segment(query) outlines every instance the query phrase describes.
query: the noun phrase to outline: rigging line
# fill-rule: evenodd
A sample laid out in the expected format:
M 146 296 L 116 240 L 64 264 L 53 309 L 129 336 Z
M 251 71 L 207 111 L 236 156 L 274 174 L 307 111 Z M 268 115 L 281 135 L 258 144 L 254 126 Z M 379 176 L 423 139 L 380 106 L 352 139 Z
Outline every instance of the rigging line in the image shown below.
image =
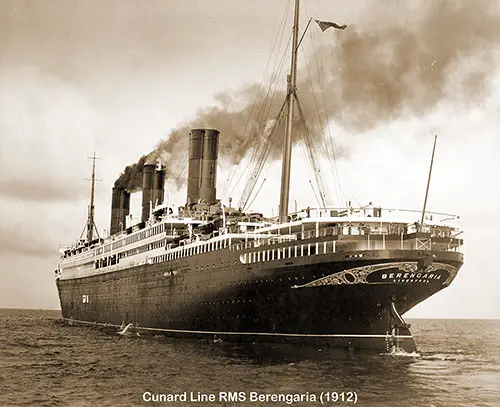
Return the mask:
M 178 175 L 176 179 L 177 182 L 180 182 L 181 178 L 186 170 L 187 169 L 187 165 L 185 165 L 181 170 Z
M 304 138 L 303 142 L 300 143 L 300 146 L 305 157 L 310 171 L 314 173 L 315 169 L 314 170 L 314 166 L 309 156 L 309 152 Z M 316 195 L 315 193 L 315 197 L 317 201 L 318 206 L 321 206 L 321 204 Z M 311 183 L 311 180 L 309 180 L 309 183 Z M 314 188 L 313 191 L 314 193 Z
M 186 163 L 186 159 L 188 155 L 188 153 L 185 148 L 180 160 L 179 161 L 177 165 L 177 175 L 167 178 L 178 182 L 181 176 L 186 169 L 187 165 Z
M 285 29 L 285 24 L 288 17 L 289 11 L 289 6 L 290 0 L 288 0 L 282 19 L 278 33 L 275 37 L 270 55 L 269 55 L 260 85 L 255 97 L 249 117 L 247 121 L 245 129 L 243 134 L 246 134 L 247 130 L 257 103 L 257 100 L 263 87 L 262 85 L 264 82 L 270 62 L 274 53 L 276 46 L 278 42 L 278 36 L 279 38 L 279 45 L 277 49 L 280 47 L 283 40 Z M 272 72 L 274 72 L 276 68 L 276 60 L 275 65 Z
M 254 195 L 250 202 L 249 201 L 248 207 L 246 204 L 245 207 L 244 206 L 243 210 L 246 210 L 247 207 L 250 208 L 256 198 L 259 194 L 263 186 L 267 179 L 268 178 L 264 178 L 264 179 L 261 184 L 257 191 Z
M 82 238 L 84 234 L 87 227 L 87 224 L 85 224 L 79 238 L 79 240 L 82 240 Z
M 331 129 L 328 118 L 328 112 L 326 106 L 325 94 L 324 90 L 322 86 L 320 86 L 320 93 L 321 99 L 323 103 L 325 120 L 328 133 L 328 137 L 324 136 L 325 148 L 329 151 L 327 158 L 331 164 L 330 169 L 337 185 L 339 197 L 342 200 L 340 195 L 345 195 L 345 193 L 340 182 L 340 175 L 338 169 L 335 148 L 332 134 Z M 322 78 L 319 69 L 319 67 L 323 68 L 323 62 L 321 58 L 321 52 L 319 52 L 316 42 L 315 34 L 311 31 L 311 42 L 313 49 L 313 54 L 315 55 L 317 68 L 318 68 L 318 78 Z
M 324 109 L 323 108 L 324 118 L 324 123 L 323 121 L 319 106 L 309 65 L 306 58 L 304 58 L 306 62 L 306 67 L 311 85 L 312 95 L 314 103 L 316 110 L 317 117 L 323 141 L 325 145 L 324 151 L 326 156 L 327 160 L 331 161 L 331 154 L 328 148 L 328 144 L 326 135 L 323 128 L 328 127 L 328 130 L 330 133 L 330 129 L 328 125 L 328 119 L 326 111 L 326 105 L 324 97 L 323 89 L 319 86 L 320 90 L 320 94 L 322 97 Z M 317 73 L 319 82 L 321 79 L 321 74 L 319 70 L 319 60 L 315 42 L 314 33 L 311 31 L 310 35 L 311 39 L 311 43 L 316 60 L 316 66 L 318 69 Z M 303 49 L 303 53 L 305 57 L 305 52 Z M 335 179 L 335 175 L 333 174 L 333 175 Z M 306 7 L 307 9 L 307 2 Z
M 230 154 L 225 155 L 221 153 L 222 151 L 222 146 L 218 146 L 220 147 L 219 158 L 218 164 L 221 171 L 220 176 L 227 173 L 225 180 L 222 185 L 221 201 L 225 201 L 228 197 L 226 196 L 229 185 L 228 185 L 231 180 L 231 178 L 235 169 L 239 164 L 234 164 L 230 158 Z
M 248 177 L 247 181 L 246 181 L 244 190 L 240 198 L 238 207 L 244 209 L 247 205 L 247 203 L 259 178 L 260 172 L 258 168 L 252 170 Z M 263 160 L 267 150 L 270 148 L 270 142 L 268 141 L 263 146 L 260 152 L 261 160 Z
M 269 120 L 270 113 L 273 101 L 278 91 L 279 87 L 281 83 L 282 72 L 284 68 L 284 64 L 288 51 L 288 47 L 292 37 L 290 33 L 287 43 L 286 47 L 283 49 L 281 57 L 278 61 L 273 73 L 265 100 L 268 101 L 268 105 L 266 108 L 266 103 L 263 104 L 260 112 L 258 117 L 261 118 L 264 116 L 266 117 L 265 121 Z M 269 99 L 269 94 L 273 86 L 274 86 L 271 97 Z
M 314 51 L 317 63 L 318 79 L 320 86 L 321 92 L 323 89 L 323 83 L 321 83 L 325 72 L 323 59 L 321 58 L 322 52 L 324 48 L 324 41 L 317 40 L 317 30 L 316 33 L 312 32 L 311 35 L 311 41 Z M 327 113 L 326 108 L 326 104 L 324 104 L 325 108 L 325 119 L 328 123 L 328 118 L 326 114 Z M 318 48 L 317 44 L 319 42 L 320 46 Z M 317 5 L 316 6 L 316 10 L 318 10 Z M 321 36 L 320 36 L 320 38 L 326 38 Z
M 320 71 L 324 72 L 324 65 L 321 57 L 322 53 L 318 50 L 316 34 L 312 29 L 310 35 L 313 54 L 315 58 L 318 78 L 320 96 L 323 104 L 324 124 L 321 124 L 323 130 L 323 139 L 327 153 L 326 158 L 330 164 L 329 168 L 336 183 L 337 184 L 336 193 L 340 201 L 342 201 L 342 195 L 346 195 L 340 181 L 340 175 L 338 169 L 334 144 L 328 117 L 328 113 L 324 90 L 321 84 L 323 78 Z M 322 121 L 319 113 L 319 109 L 317 106 L 318 118 L 321 123 Z M 317 100 L 314 93 L 314 99 L 316 106 L 318 105 Z M 324 127 L 326 126 L 328 135 L 325 132 Z M 309 10 L 308 3 L 306 3 L 307 10 Z M 309 76 L 311 77 L 308 66 L 307 65 Z M 318 10 L 317 5 L 314 10 Z M 317 11 L 316 14 L 320 14 Z
M 323 66 L 323 62 L 320 56 L 321 55 L 318 49 L 315 33 L 311 30 L 310 37 L 311 41 L 312 53 L 314 55 L 318 81 L 319 92 L 322 97 L 323 104 L 324 122 L 321 118 L 320 111 L 314 91 L 314 98 L 317 108 L 318 118 L 321 124 L 322 128 L 328 127 L 329 132 L 328 122 L 328 118 L 325 99 L 322 84 L 323 74 L 322 76 Z M 324 134 L 324 141 L 326 146 L 326 150 L 329 155 L 327 140 Z
M 289 45 L 292 38 L 292 34 L 290 34 L 288 39 L 287 44 L 283 51 L 283 52 L 279 66 L 279 71 L 276 71 L 275 76 L 275 86 L 272 95 L 270 99 L 269 105 L 266 113 L 264 122 L 267 123 L 269 120 L 271 114 L 271 110 L 272 104 L 278 92 L 278 90 L 281 84 L 281 79 L 283 75 L 284 77 L 283 71 L 285 68 L 285 62 L 288 51 Z M 276 118 L 279 119 L 279 117 Z M 285 100 L 286 102 L 286 97 Z
M 259 89 L 255 97 L 254 103 L 252 104 L 252 108 L 244 133 L 245 134 L 254 112 L 257 104 L 257 100 L 263 87 L 264 80 L 267 73 L 268 67 L 275 50 L 279 50 L 282 45 L 285 29 L 285 24 L 288 17 L 289 11 L 289 0 L 282 19 L 280 29 L 277 35 L 273 44 L 272 50 L 269 56 L 263 76 L 260 84 Z M 269 92 L 274 82 L 271 80 L 268 87 L 264 100 L 266 100 L 269 94 Z M 273 76 L 276 70 L 279 59 L 278 57 L 274 63 L 271 76 Z M 260 117 L 260 112 L 256 115 Z M 279 36 L 279 41 L 276 40 Z M 277 48 L 276 45 L 280 42 Z
M 314 178 L 323 207 L 326 207 L 325 196 L 331 203 L 331 198 L 326 196 L 328 194 L 329 196 L 328 189 L 324 185 L 320 177 L 320 169 L 316 166 L 315 162 L 315 158 L 314 151 L 315 149 L 309 132 L 306 129 L 306 149 L 308 158 L 314 174 Z
M 257 165 L 259 159 L 262 160 L 262 156 L 265 155 L 265 149 L 269 148 L 270 140 L 268 137 L 263 143 L 259 145 L 255 152 L 255 157 L 254 155 L 255 160 L 252 161 L 248 167 L 250 171 L 247 173 L 246 180 L 244 184 L 244 188 L 241 194 L 238 207 L 242 208 L 250 193 L 251 193 L 252 183 L 256 181 L 256 177 L 257 177 L 256 173 L 258 172 Z
M 277 74 L 275 77 L 275 87 L 272 94 L 270 103 L 265 122 L 266 124 L 269 119 L 272 102 L 276 95 L 278 88 Z M 246 172 L 245 169 L 243 169 L 236 183 L 235 182 L 229 193 L 232 194 Z M 257 152 L 258 150 L 258 146 L 254 151 L 251 158 L 249 166 L 254 166 L 256 161 L 258 158 Z M 284 50 L 282 58 L 280 64 L 280 71 L 284 70 L 283 69 L 286 54 L 286 50 Z M 253 141 L 254 144 L 258 142 L 260 138 L 252 138 L 248 137 Z M 268 92 L 265 98 L 268 98 L 268 95 L 271 90 L 272 82 L 268 88 Z M 264 113 L 262 108 L 259 116 L 262 116 Z M 289 44 L 291 38 L 291 34 L 288 41 Z
M 307 62 L 307 58 L 305 58 L 305 62 L 306 68 L 307 71 L 311 86 L 311 91 L 316 110 L 319 126 L 322 131 L 323 129 L 323 124 L 319 111 L 319 107 L 316 96 L 316 93 L 314 89 L 314 83 L 313 83 L 311 74 L 309 69 L 309 65 Z M 303 53 L 305 57 L 305 53 L 303 49 Z M 324 138 L 324 134 L 322 134 L 323 136 Z M 328 150 L 327 153 L 328 155 Z
M 238 182 L 233 185 L 230 192 L 232 194 L 237 185 L 241 183 L 242 178 L 246 175 L 246 180 L 244 184 L 244 189 L 241 196 L 245 195 L 251 181 L 252 175 L 255 171 L 255 166 L 256 168 L 258 162 L 262 159 L 263 151 L 266 147 L 266 145 L 270 143 L 270 139 L 268 136 L 264 141 L 264 143 L 257 143 L 262 138 L 258 137 L 256 140 L 256 144 L 249 162 L 240 174 L 238 178 Z M 240 203 L 243 198 L 244 197 L 240 198 Z
M 279 124 L 282 120 L 286 105 L 288 104 L 286 98 L 283 103 L 277 118 L 273 124 L 265 143 L 260 151 L 259 161 L 255 163 L 256 168 L 252 169 L 245 184 L 245 188 L 240 201 L 242 209 L 245 207 L 254 188 L 265 164 L 268 156 L 271 149 L 274 134 Z
M 310 17 L 302 35 L 298 43 L 296 50 L 299 48 L 305 35 L 306 34 L 312 20 L 312 17 Z
M 297 101 L 298 108 L 301 121 L 304 132 L 304 140 L 307 154 L 306 155 L 310 166 L 313 171 L 314 175 L 314 179 L 316 183 L 319 193 L 322 199 L 323 206 L 326 206 L 323 198 L 325 189 L 319 177 L 319 173 L 318 169 L 315 164 L 314 156 L 313 151 L 315 148 L 307 125 L 304 116 L 301 106 L 299 101 Z
M 268 156 L 270 151 L 273 144 L 273 136 L 279 124 L 282 120 L 284 108 L 281 109 L 279 118 L 275 122 L 268 138 L 260 151 L 260 156 L 255 168 L 249 173 L 248 179 L 245 185 L 245 189 L 240 200 L 240 207 L 245 208 L 258 180 L 267 161 Z M 284 102 L 283 106 L 287 105 Z
M 312 49 L 314 57 L 315 57 L 316 61 L 317 75 L 319 86 L 321 86 L 321 74 L 319 70 L 319 67 L 317 55 L 315 51 L 316 51 L 315 44 L 314 30 L 311 30 L 310 36 Z M 309 6 L 307 2 L 306 3 L 306 8 L 308 12 L 312 15 L 314 15 L 314 13 L 309 10 Z
M 322 83 L 322 71 L 324 74 L 324 69 L 319 69 L 323 67 L 321 57 L 316 42 L 315 34 L 312 31 L 310 36 L 311 40 L 311 43 L 313 54 L 315 58 L 315 62 L 319 87 L 319 92 L 323 105 L 323 118 L 321 118 L 320 110 L 317 106 L 318 117 L 321 123 L 322 128 L 325 129 L 326 126 L 331 137 L 330 129 L 328 125 L 329 123 L 328 116 Z M 323 138 L 327 154 L 330 155 L 330 152 L 328 148 L 328 144 L 326 134 L 323 134 Z M 318 107 L 316 96 L 315 94 L 315 102 Z
M 182 148 L 182 153 L 180 156 L 176 166 L 172 167 L 175 168 L 178 172 L 176 176 L 173 170 L 172 173 L 173 173 L 171 177 L 165 178 L 165 182 L 167 180 L 179 181 L 178 180 L 181 174 L 184 170 L 186 165 L 185 163 L 187 158 L 189 145 L 186 147 Z
M 292 35 L 291 32 L 288 38 L 287 43 L 285 48 L 283 48 L 281 58 L 277 58 L 274 65 L 265 99 L 267 102 L 269 99 L 269 95 L 273 86 L 275 86 L 272 97 L 269 103 L 269 109 L 272 104 L 272 100 L 276 94 L 277 88 L 281 80 L 281 75 L 283 68 L 285 59 L 287 55 L 289 44 L 291 40 Z M 261 117 L 266 109 L 266 103 L 264 103 L 261 108 L 257 117 Z M 280 42 L 281 45 L 282 38 Z M 281 33 L 284 34 L 284 32 Z
M 252 121 L 259 96 L 263 87 L 264 80 L 268 70 L 270 62 L 275 51 L 280 49 L 283 40 L 285 29 L 285 25 L 288 17 L 290 0 L 288 0 L 281 22 L 280 27 L 276 36 L 274 40 L 272 49 L 267 62 L 265 70 L 253 103 L 250 113 L 247 120 L 243 134 L 247 134 L 249 125 Z M 228 189 L 234 175 L 235 174 L 231 174 L 228 178 L 223 195 L 226 195 Z M 268 97 L 270 89 L 272 86 L 272 80 L 271 80 L 267 91 L 264 100 Z M 244 145 L 245 149 L 253 138 L 247 137 L 247 141 Z M 276 69 L 276 60 L 280 61 L 279 58 L 276 58 L 272 73 L 272 77 Z M 257 116 L 261 116 L 260 112 Z M 258 123 L 258 120 L 255 121 Z
M 315 138 L 312 135 L 312 133 L 310 129 L 311 127 L 307 122 L 304 111 L 301 101 L 298 101 L 298 102 L 300 106 L 299 108 L 301 113 L 301 117 L 304 122 L 305 130 L 307 130 L 307 135 L 308 133 L 311 137 L 311 141 L 314 145 L 315 149 L 317 149 L 319 153 L 323 153 L 325 156 L 329 152 L 325 150 L 321 144 L 321 143 L 317 142 Z M 298 96 L 295 98 L 298 99 Z
M 323 184 L 319 176 L 319 172 L 315 165 L 314 154 L 313 154 L 315 149 L 316 151 L 318 147 L 316 146 L 308 125 L 305 118 L 301 101 L 298 97 L 298 95 L 295 96 L 297 103 L 298 110 L 304 129 L 305 133 L 306 145 L 308 148 L 308 155 L 314 170 L 315 178 L 321 198 L 322 198 L 323 206 L 326 207 L 323 197 L 325 193 L 329 195 L 328 198 L 331 202 L 331 198 L 328 189 Z
M 260 178 L 260 176 L 262 172 L 262 169 L 267 165 L 263 165 L 261 170 L 259 171 L 259 175 L 256 175 L 252 180 L 252 185 L 245 200 L 240 202 L 240 206 L 244 212 L 248 209 L 259 194 L 262 187 L 263 183 L 261 185 L 255 193 L 254 195 L 253 193 L 255 189 L 255 186 Z M 268 164 L 266 159 L 264 159 L 265 164 Z M 253 199 L 252 197 L 253 194 Z
M 317 194 L 311 181 L 312 180 L 309 180 L 309 184 L 310 184 L 312 190 L 318 205 L 319 206 L 321 206 L 321 203 L 319 199 L 318 198 Z
M 275 96 L 276 95 L 278 83 L 277 84 L 276 66 L 273 70 L 272 80 L 270 82 L 266 94 L 264 98 L 264 102 L 259 110 L 259 111 L 255 120 L 257 124 L 263 121 L 261 117 L 265 115 L 264 111 L 268 108 L 267 118 L 269 115 L 270 109 Z M 259 140 L 252 137 L 248 137 L 245 146 L 249 146 L 252 142 L 254 144 Z M 281 59 L 280 67 L 280 71 L 282 70 L 286 53 L 286 50 L 285 50 Z M 244 174 L 243 170 L 241 175 L 238 179 L 238 184 Z M 271 91 L 273 92 L 271 98 L 268 97 Z M 232 193 L 236 185 L 234 185 L 230 193 Z M 265 106 L 269 103 L 269 107 Z M 274 86 L 274 90 L 272 91 L 273 86 Z M 255 156 L 255 149 L 254 154 Z M 252 158 L 255 159 L 255 157 Z

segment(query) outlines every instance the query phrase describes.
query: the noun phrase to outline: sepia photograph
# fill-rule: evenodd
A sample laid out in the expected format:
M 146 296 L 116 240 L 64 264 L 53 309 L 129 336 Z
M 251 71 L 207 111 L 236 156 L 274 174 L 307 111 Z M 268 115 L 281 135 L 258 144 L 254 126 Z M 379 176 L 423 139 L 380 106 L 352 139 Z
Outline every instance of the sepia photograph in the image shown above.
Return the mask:
M 245 406 L 496 407 L 500 399 L 500 272 L 495 249 L 500 217 L 500 4 L 494 0 L 237 0 L 2 0 L 0 12 L 0 407 Z

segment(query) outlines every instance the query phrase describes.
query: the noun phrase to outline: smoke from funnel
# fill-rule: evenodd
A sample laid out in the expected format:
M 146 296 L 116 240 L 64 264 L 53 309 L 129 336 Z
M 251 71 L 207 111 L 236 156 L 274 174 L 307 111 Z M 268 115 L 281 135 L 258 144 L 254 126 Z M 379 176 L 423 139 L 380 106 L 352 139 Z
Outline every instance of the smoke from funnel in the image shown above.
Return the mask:
M 123 172 L 120 176 L 115 182 L 114 186 L 117 187 L 122 188 L 130 192 L 134 192 L 142 188 L 143 176 L 143 167 L 146 162 L 147 156 L 143 155 L 137 162 L 126 167 Z
M 352 131 L 365 131 L 403 115 L 420 116 L 429 112 L 442 102 L 474 102 L 484 97 L 497 65 L 494 50 L 500 42 L 500 16 L 495 2 L 486 0 L 470 1 L 436 1 L 419 3 L 419 9 L 411 9 L 408 3 L 374 9 L 369 9 L 361 18 L 358 26 L 348 25 L 347 29 L 328 37 L 332 43 L 322 47 L 309 61 L 309 69 L 299 68 L 297 89 L 305 112 L 319 138 L 323 126 L 333 120 L 339 125 Z M 276 94 L 272 102 L 258 95 L 259 86 L 254 84 L 237 91 L 218 94 L 216 105 L 198 111 L 195 119 L 174 131 L 147 156 L 143 156 L 137 163 L 127 167 L 116 183 L 130 191 L 140 189 L 142 181 L 142 169 L 144 162 L 158 158 L 167 163 L 165 178 L 174 178 L 179 172 L 178 167 L 186 165 L 190 128 L 214 128 L 220 130 L 220 156 L 237 165 L 253 146 L 268 135 L 265 130 L 270 119 L 277 113 L 285 96 L 284 92 Z M 270 155 L 275 158 L 281 154 L 281 132 L 275 132 Z M 271 115 L 260 122 L 255 120 L 255 112 L 270 109 Z M 404 23 L 390 17 L 396 6 L 398 16 L 405 15 Z M 301 139 L 302 127 L 295 124 L 295 142 Z M 308 72 L 317 72 L 313 80 L 319 84 L 312 86 Z M 318 106 L 323 122 L 316 120 Z M 342 156 L 342 145 L 339 151 L 337 157 Z M 323 61 L 314 65 L 311 61 Z
M 366 19 L 366 26 L 347 30 L 337 37 L 338 44 L 322 50 L 322 70 L 325 110 L 331 113 L 330 118 L 353 131 L 369 130 L 380 123 L 405 114 L 417 116 L 427 113 L 442 101 L 458 102 L 462 100 L 475 101 L 484 97 L 488 87 L 488 81 L 495 73 L 494 52 L 500 38 L 500 15 L 496 2 L 485 0 L 471 2 L 464 1 L 418 1 L 419 9 L 413 10 L 403 24 L 393 24 L 388 20 L 386 10 L 379 7 L 370 9 L 371 19 Z M 314 106 L 309 99 L 304 105 L 309 111 Z M 304 97 L 311 98 L 313 92 L 306 92 Z

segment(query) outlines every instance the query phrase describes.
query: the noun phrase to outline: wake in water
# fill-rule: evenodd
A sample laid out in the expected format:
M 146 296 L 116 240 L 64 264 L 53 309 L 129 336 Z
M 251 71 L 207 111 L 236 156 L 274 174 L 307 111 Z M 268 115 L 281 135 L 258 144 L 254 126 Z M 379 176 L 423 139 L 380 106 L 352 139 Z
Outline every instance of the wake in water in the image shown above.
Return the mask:
M 128 324 L 128 325 L 124 327 L 119 331 L 116 333 L 119 335 L 126 336 L 124 335 L 129 335 L 131 334 L 131 330 L 129 333 L 129 329 L 134 325 L 131 323 Z M 123 327 L 123 324 L 122 325 Z
M 479 362 L 484 361 L 476 357 L 472 357 L 466 354 L 463 350 L 459 349 L 454 351 L 449 351 L 434 353 L 429 352 L 419 353 L 415 351 L 410 353 L 402 349 L 393 348 L 392 350 L 386 353 L 382 353 L 381 355 L 397 357 L 401 357 L 418 358 L 422 360 L 431 361 L 462 361 Z
M 482 362 L 488 362 L 488 360 L 475 356 L 464 353 L 465 352 L 449 351 L 451 352 L 427 353 L 423 354 L 422 359 L 425 360 L 453 361 L 457 361 Z
M 408 352 L 402 349 L 393 348 L 392 350 L 386 353 L 382 353 L 381 355 L 391 356 L 398 357 L 405 357 L 420 358 L 421 356 L 422 355 L 417 352 Z

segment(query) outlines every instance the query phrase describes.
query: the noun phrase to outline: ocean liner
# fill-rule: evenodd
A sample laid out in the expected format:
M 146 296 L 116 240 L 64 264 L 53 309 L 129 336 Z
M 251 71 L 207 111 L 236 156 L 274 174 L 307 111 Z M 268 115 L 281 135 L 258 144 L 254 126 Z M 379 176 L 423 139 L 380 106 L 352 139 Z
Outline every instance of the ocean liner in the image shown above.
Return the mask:
M 416 349 L 409 326 L 401 316 L 417 304 L 446 287 L 452 282 L 463 262 L 458 216 L 429 212 L 424 209 L 419 211 L 388 209 L 370 205 L 363 207 L 310 207 L 288 213 L 294 103 L 300 105 L 296 90 L 299 2 L 296 0 L 292 41 L 292 61 L 284 107 L 287 113 L 283 150 L 280 209 L 279 217 L 267 218 L 223 205 L 216 195 L 219 130 L 206 128 L 194 129 L 189 133 L 189 153 L 186 203 L 178 207 L 164 201 L 165 170 L 161 165 L 147 162 L 142 169 L 142 214 L 139 222 L 130 222 L 130 192 L 117 184 L 112 190 L 110 236 L 99 238 L 94 223 L 94 196 L 95 158 L 92 175 L 92 190 L 85 238 L 61 251 L 61 260 L 56 271 L 56 281 L 64 320 L 68 322 L 117 326 L 130 323 L 138 331 L 185 337 L 214 337 L 230 341 L 250 341 L 283 342 L 373 349 L 387 351 L 397 347 L 411 352 Z M 341 29 L 346 27 L 324 22 Z

